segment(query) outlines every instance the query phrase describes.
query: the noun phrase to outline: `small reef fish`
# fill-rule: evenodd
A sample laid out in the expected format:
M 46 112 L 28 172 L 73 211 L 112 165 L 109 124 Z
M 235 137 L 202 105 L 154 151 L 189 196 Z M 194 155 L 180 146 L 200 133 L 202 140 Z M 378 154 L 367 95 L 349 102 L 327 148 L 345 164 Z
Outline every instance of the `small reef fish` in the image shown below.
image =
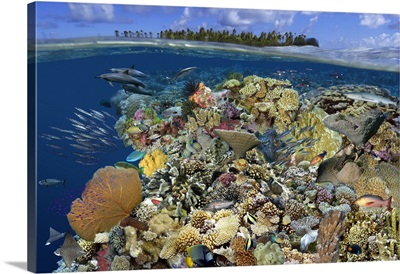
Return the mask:
M 131 84 L 145 88 L 145 84 L 136 78 L 130 75 L 129 74 L 127 69 L 126 71 L 119 73 L 110 73 L 102 74 L 99 76 L 94 76 L 97 78 L 103 79 L 109 82 L 110 85 L 113 86 L 112 82 L 123 84 Z
M 271 233 L 269 237 L 271 241 L 271 242 L 281 244 L 283 242 L 281 238 L 277 237 L 276 235 L 272 233 L 272 235 Z
M 132 152 L 127 156 L 126 161 L 129 162 L 133 162 L 137 161 L 141 159 L 145 156 L 146 152 L 140 151 L 134 151 Z
M 188 255 L 186 259 L 186 264 L 191 268 L 194 266 L 207 267 L 212 266 L 215 260 L 214 254 L 212 253 L 208 247 L 202 244 L 198 244 L 187 248 L 186 251 Z
M 354 254 L 359 255 L 363 252 L 362 251 L 361 247 L 356 244 L 351 244 L 353 245 L 348 245 L 346 249 L 349 252 Z
M 310 164 L 311 165 L 313 165 L 319 162 L 326 156 L 327 152 L 325 151 L 322 152 L 322 153 L 318 155 L 311 159 Z
M 244 217 L 245 221 L 249 224 L 252 225 L 250 224 L 254 224 L 258 221 L 257 220 L 256 216 L 253 215 L 248 212 L 246 212 L 246 215 Z
M 144 95 L 148 95 L 150 96 L 154 95 L 154 93 L 150 91 L 143 88 L 143 87 L 132 84 L 125 84 L 121 86 L 124 89 L 125 93 L 132 93 Z
M 233 205 L 234 205 L 235 202 L 233 201 L 227 201 L 223 200 L 225 201 L 218 201 L 212 202 L 205 206 L 204 209 L 206 211 L 210 211 L 214 212 L 219 210 L 228 208 Z
M 397 102 L 390 100 L 389 98 L 370 93 L 358 92 L 356 93 L 344 93 L 345 96 L 349 98 L 354 100 L 361 101 L 377 103 L 377 104 L 382 103 L 388 105 L 396 105 L 396 107 L 399 103 L 398 99 Z
M 64 180 L 54 179 L 47 179 L 41 180 L 37 183 L 40 185 L 48 187 L 50 186 L 54 186 L 63 185 L 65 188 L 66 177 Z
M 133 65 L 129 68 L 111 68 L 110 71 L 117 73 L 121 73 L 125 71 L 128 71 L 128 74 L 134 77 L 147 77 L 147 75 L 140 71 L 135 69 L 135 65 Z
M 182 114 L 182 110 L 180 106 L 174 106 L 176 107 L 171 107 L 163 111 L 161 114 L 164 118 L 179 116 L 183 115 Z
M 51 244 L 51 243 L 60 239 L 64 237 L 65 235 L 65 233 L 61 233 L 57 231 L 51 227 L 50 226 L 49 233 L 49 238 L 46 242 L 46 246 Z
M 126 131 L 128 134 L 138 134 L 143 132 L 141 128 L 137 126 L 133 126 L 129 127 Z
M 322 182 L 317 182 L 310 184 L 313 185 L 318 186 L 324 188 L 328 190 L 333 190 L 334 188 L 334 184 L 330 181 L 324 181 Z
M 392 210 L 391 205 L 392 197 L 387 198 L 389 199 L 384 200 L 382 197 L 374 195 L 368 194 L 361 196 L 354 202 L 354 204 L 365 207 L 381 207 L 385 205 L 387 207 L 388 211 L 391 211 Z
M 172 78 L 167 77 L 167 78 L 171 84 L 173 80 L 175 80 L 189 74 L 190 73 L 198 67 L 187 67 L 189 68 L 185 68 L 176 73 Z
M 109 108 L 111 108 L 111 103 L 108 101 L 104 99 L 100 99 L 102 100 L 99 100 L 99 105 Z
M 256 243 L 254 239 L 253 239 L 249 236 L 246 237 L 245 250 L 248 251 L 250 250 L 248 249 L 254 248 L 256 245 Z
M 132 164 L 127 162 L 120 161 L 114 164 L 114 166 L 118 169 L 126 168 L 125 169 L 131 168 L 137 170 L 139 174 L 143 174 L 144 172 L 144 167 L 140 167 L 140 168 Z

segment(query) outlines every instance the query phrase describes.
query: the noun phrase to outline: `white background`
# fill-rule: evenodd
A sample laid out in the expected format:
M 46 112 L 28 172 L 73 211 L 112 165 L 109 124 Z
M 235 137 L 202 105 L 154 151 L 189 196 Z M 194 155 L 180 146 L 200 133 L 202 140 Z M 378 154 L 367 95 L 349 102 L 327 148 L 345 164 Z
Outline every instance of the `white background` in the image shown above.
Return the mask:
M 26 81 L 27 61 L 26 46 L 27 4 L 31 1 L 21 0 L 1 1 L 0 13 L 1 27 L 0 67 L 1 71 L 0 101 L 1 117 L 0 129 L 1 143 L 0 157 L 1 163 L 1 183 L 0 198 L 1 204 L 0 225 L 1 229 L 0 238 L 0 273 L 26 273 L 27 249 L 27 206 L 27 129 L 26 114 L 27 104 Z M 309 0 L 294 0 L 266 1 L 264 5 L 256 4 L 257 0 L 250 0 L 238 2 L 221 0 L 217 1 L 205 0 L 201 1 L 187 0 L 176 0 L 164 1 L 146 0 L 129 1 L 125 0 L 107 1 L 88 1 L 75 1 L 76 2 L 105 3 L 138 4 L 149 4 L 164 5 L 189 6 L 220 7 L 255 8 L 290 10 L 339 11 L 350 12 L 383 13 L 400 14 L 397 1 L 387 0 L 374 1 L 370 0 L 337 0 L 333 1 Z M 316 273 L 327 272 L 352 274 L 357 273 L 399 273 L 400 261 L 384 263 L 379 262 L 363 263 L 350 263 L 314 265 L 300 265 L 253 267 L 248 268 L 238 267 L 232 268 L 192 269 L 190 273 L 199 273 L 204 270 L 208 273 L 241 273 L 249 271 L 255 271 L 265 273 Z M 158 274 L 171 273 L 176 270 L 152 271 L 139 271 L 139 273 Z M 132 273 L 127 271 L 112 273 Z

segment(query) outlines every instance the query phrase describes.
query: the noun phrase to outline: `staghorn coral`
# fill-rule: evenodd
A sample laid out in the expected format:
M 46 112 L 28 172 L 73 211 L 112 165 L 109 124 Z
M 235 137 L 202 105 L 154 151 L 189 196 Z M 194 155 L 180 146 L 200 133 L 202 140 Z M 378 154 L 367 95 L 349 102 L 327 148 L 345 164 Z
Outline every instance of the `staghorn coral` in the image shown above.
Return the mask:
M 317 240 L 318 244 L 318 255 L 317 263 L 328 263 L 337 262 L 339 257 L 339 241 L 340 237 L 344 234 L 345 230 L 345 221 L 344 223 L 345 214 L 340 211 L 332 210 L 327 213 L 323 218 L 319 226 L 319 231 Z
M 107 165 L 105 168 L 98 169 L 94 174 L 92 178 L 86 185 L 85 189 L 82 194 L 82 199 L 78 198 L 72 202 L 71 209 L 67 216 L 69 222 L 72 228 L 80 237 L 86 240 L 93 241 L 96 233 L 107 231 L 125 217 L 129 216 L 134 208 L 142 201 L 141 190 L 141 183 L 137 171 L 133 169 L 117 169 Z
M 246 132 L 230 130 L 226 130 L 216 129 L 213 131 L 234 150 L 236 159 L 238 159 L 244 155 L 244 153 L 253 148 L 261 144 L 260 140 L 253 134 Z
M 267 244 L 258 243 L 254 251 L 254 254 L 257 260 L 257 265 L 272 265 L 283 264 L 285 259 L 284 255 L 281 249 L 278 244 L 270 242 L 265 243 Z
M 159 169 L 164 168 L 167 160 L 167 156 L 159 149 L 154 149 L 150 154 L 146 154 L 143 159 L 139 162 L 139 167 L 143 167 L 145 171 L 143 171 L 146 176 L 152 176 L 153 173 Z

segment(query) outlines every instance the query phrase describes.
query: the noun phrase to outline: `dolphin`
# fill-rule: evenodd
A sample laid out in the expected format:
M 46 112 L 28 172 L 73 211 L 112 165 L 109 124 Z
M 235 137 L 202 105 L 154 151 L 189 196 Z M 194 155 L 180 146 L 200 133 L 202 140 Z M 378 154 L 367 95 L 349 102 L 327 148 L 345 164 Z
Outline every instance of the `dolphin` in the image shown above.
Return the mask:
M 45 245 L 49 245 L 53 242 L 59 239 L 60 239 L 65 236 L 65 233 L 61 233 L 57 231 L 51 227 L 50 226 L 49 233 L 49 239 L 47 241 Z
M 117 73 L 121 73 L 125 71 L 128 71 L 128 74 L 134 77 L 147 77 L 147 75 L 142 72 L 135 69 L 135 65 L 133 65 L 129 68 L 111 68 L 110 70 L 113 72 Z
M 145 87 L 145 84 L 136 78 L 130 75 L 129 74 L 129 70 L 125 70 L 124 72 L 118 73 L 108 73 L 97 76 L 95 77 L 98 78 L 103 79 L 109 82 L 111 86 L 113 86 L 112 83 L 113 82 L 124 84 L 132 84 L 138 86 Z
M 66 178 L 63 179 L 65 180 L 53 179 L 47 179 L 41 180 L 37 183 L 40 185 L 48 187 L 49 186 L 57 186 L 62 184 L 65 187 Z
M 145 89 L 140 86 L 138 86 L 131 84 L 125 84 L 121 86 L 125 91 L 127 93 L 133 93 L 145 95 L 150 95 L 150 96 L 154 95 L 154 93 Z
M 172 78 L 167 77 L 167 78 L 171 84 L 173 80 L 175 80 L 186 75 L 190 73 L 198 67 L 187 67 L 189 68 L 185 68 L 176 73 Z

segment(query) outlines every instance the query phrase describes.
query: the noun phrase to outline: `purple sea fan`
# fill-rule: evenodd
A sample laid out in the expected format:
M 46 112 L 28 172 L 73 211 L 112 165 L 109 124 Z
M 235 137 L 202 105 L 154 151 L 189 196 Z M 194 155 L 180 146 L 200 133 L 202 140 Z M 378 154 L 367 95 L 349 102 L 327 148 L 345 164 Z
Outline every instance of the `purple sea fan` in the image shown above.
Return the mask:
M 228 186 L 230 183 L 235 181 L 236 180 L 236 176 L 233 173 L 229 172 L 223 174 L 218 177 L 219 182 L 224 186 Z
M 240 117 L 241 111 L 240 109 L 239 109 L 231 103 L 230 102 L 226 102 L 220 106 L 221 112 L 222 110 L 223 115 L 229 119 L 236 119 Z
M 329 204 L 332 202 L 333 198 L 333 194 L 328 190 L 324 188 L 320 188 L 319 190 L 318 188 L 316 203 L 318 206 L 321 202 L 325 202 Z

